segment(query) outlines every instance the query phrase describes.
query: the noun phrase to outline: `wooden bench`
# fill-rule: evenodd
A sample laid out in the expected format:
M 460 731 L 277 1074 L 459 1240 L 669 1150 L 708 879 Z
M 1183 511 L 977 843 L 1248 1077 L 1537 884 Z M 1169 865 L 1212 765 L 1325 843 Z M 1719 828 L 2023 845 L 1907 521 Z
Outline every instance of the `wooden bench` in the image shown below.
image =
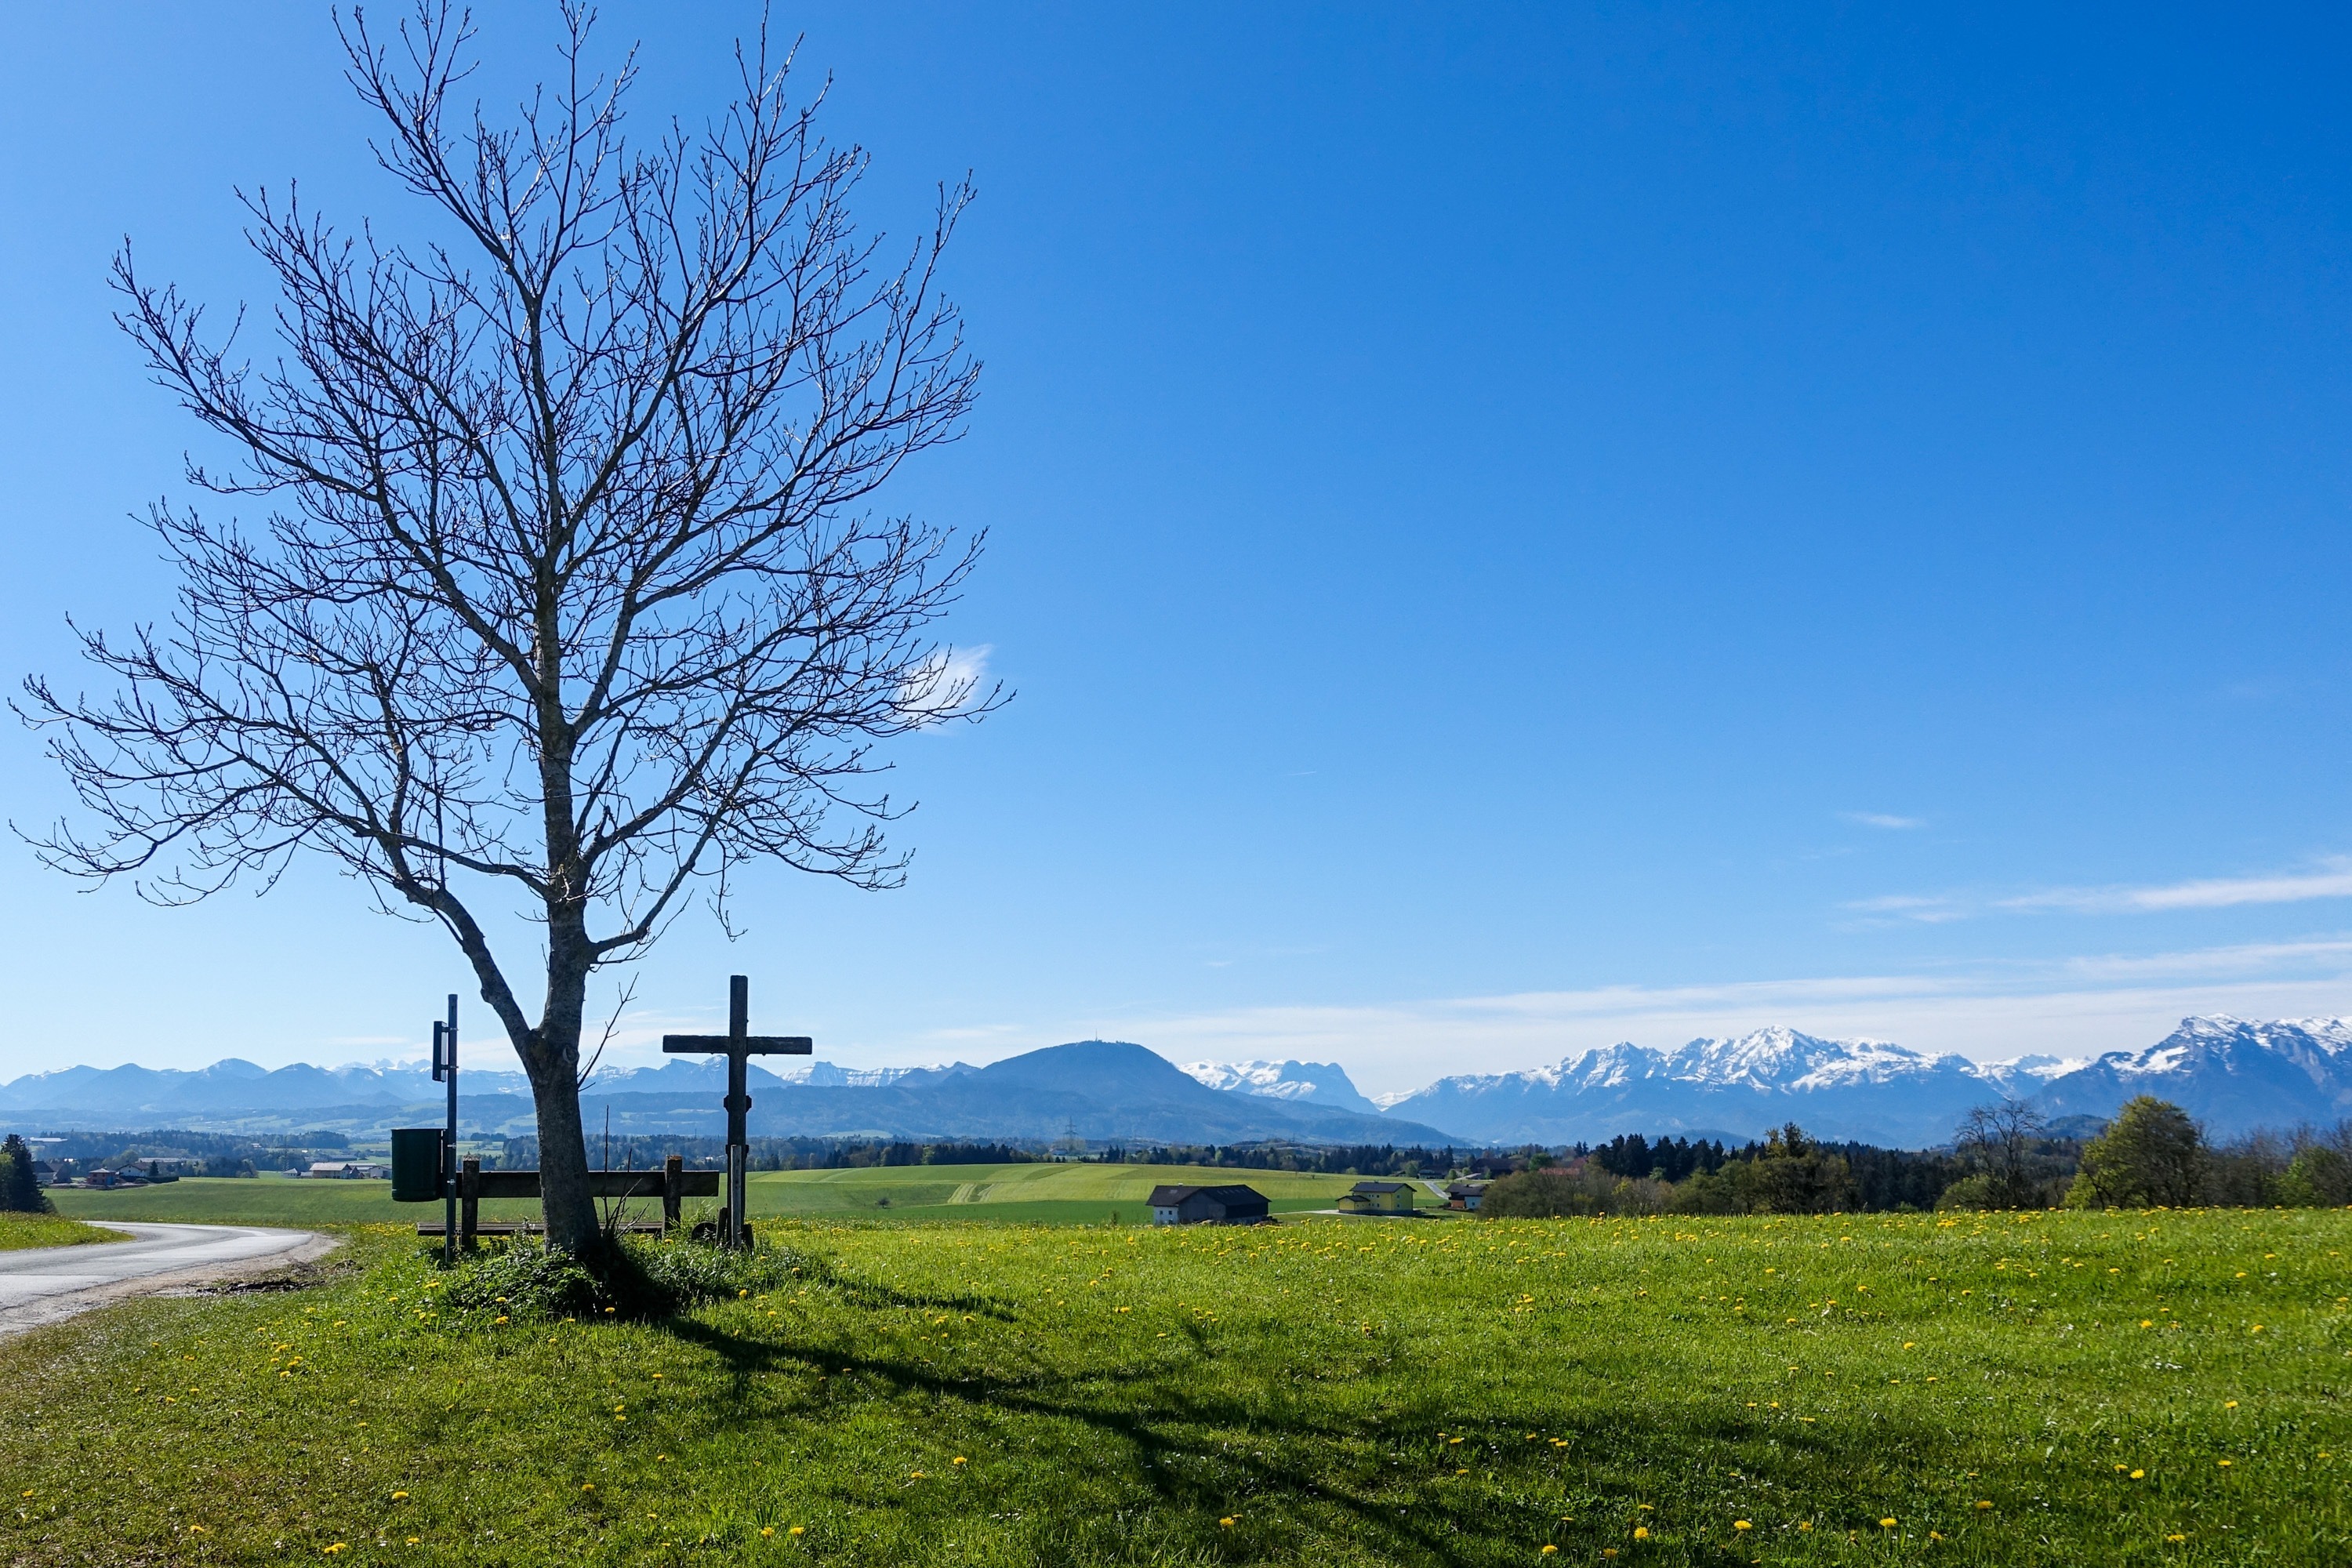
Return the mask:
M 631 1222 L 620 1227 L 632 1232 L 664 1234 L 682 1224 L 682 1201 L 688 1197 L 719 1196 L 721 1172 L 684 1170 L 681 1157 L 672 1154 L 660 1171 L 592 1171 L 588 1173 L 591 1196 L 613 1199 L 659 1198 L 662 1207 L 661 1222 Z M 538 1199 L 543 1196 L 538 1170 L 483 1171 L 478 1157 L 463 1160 L 458 1178 L 459 1229 L 460 1244 L 470 1248 L 479 1235 L 538 1235 L 545 1227 L 531 1221 L 480 1223 L 478 1205 L 484 1198 Z M 415 1229 L 419 1236 L 446 1237 L 446 1225 L 420 1223 Z

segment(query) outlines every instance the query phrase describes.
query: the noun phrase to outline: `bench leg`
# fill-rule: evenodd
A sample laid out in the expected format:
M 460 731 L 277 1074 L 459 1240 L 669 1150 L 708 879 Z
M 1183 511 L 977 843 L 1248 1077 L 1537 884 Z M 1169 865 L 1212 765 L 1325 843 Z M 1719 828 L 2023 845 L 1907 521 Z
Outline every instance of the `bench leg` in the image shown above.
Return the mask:
M 480 1163 L 478 1158 L 469 1157 L 463 1161 L 460 1180 L 460 1228 L 462 1247 L 469 1252 L 477 1249 L 480 1181 Z

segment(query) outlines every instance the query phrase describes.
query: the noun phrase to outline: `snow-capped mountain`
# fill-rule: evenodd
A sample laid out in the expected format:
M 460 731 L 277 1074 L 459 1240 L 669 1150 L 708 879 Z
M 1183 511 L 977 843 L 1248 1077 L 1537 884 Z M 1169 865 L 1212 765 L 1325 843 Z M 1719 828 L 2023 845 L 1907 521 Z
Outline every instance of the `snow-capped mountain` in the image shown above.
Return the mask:
M 2115 1051 L 2042 1086 L 2033 1100 L 2052 1114 L 2110 1115 L 2125 1100 L 2146 1092 L 2180 1104 L 2214 1131 L 2225 1134 L 2261 1126 L 2284 1128 L 2305 1122 L 2326 1124 L 2352 1114 L 2352 1023 L 2337 1018 L 2255 1022 L 2218 1016 L 2189 1018 L 2168 1038 L 2140 1052 Z
M 1339 1064 L 1259 1060 L 1237 1063 L 1199 1062 L 1181 1064 L 1181 1070 L 1210 1088 L 1282 1100 L 1330 1105 L 1370 1114 L 1381 1109 L 1360 1093 Z
M 1931 1058 L 1886 1042 L 1827 1040 L 1777 1026 L 1727 1039 L 1697 1038 L 1669 1053 L 1622 1043 L 1586 1051 L 1552 1066 L 1509 1073 L 1454 1077 L 1382 1103 L 1385 1109 L 1496 1142 L 1597 1141 L 1622 1132 L 1727 1131 L 1752 1137 L 1791 1119 L 1821 1136 L 1912 1147 L 1945 1142 L 1966 1110 L 2005 1095 L 2030 1100 L 2050 1116 L 2108 1116 L 2135 1094 L 2148 1093 L 2179 1103 L 2217 1136 L 2352 1115 L 2352 1025 L 2336 1018 L 2255 1023 L 2219 1016 L 2189 1018 L 2167 1039 L 2142 1052 L 2115 1051 L 2092 1061 L 2034 1055 L 1981 1064 L 1956 1055 Z
M 1389 1106 L 1390 1110 L 1497 1142 L 1594 1141 L 1631 1131 L 1756 1135 L 1786 1120 L 1796 1120 L 1821 1136 L 1907 1143 L 1941 1142 L 1967 1106 L 1992 1098 L 1993 1089 L 1959 1056 L 1931 1058 L 1884 1041 L 1829 1041 L 1782 1026 L 1727 1038 L 1698 1038 L 1668 1053 L 1624 1043 L 1585 1051 L 1553 1066 L 1521 1072 L 1444 1079 Z

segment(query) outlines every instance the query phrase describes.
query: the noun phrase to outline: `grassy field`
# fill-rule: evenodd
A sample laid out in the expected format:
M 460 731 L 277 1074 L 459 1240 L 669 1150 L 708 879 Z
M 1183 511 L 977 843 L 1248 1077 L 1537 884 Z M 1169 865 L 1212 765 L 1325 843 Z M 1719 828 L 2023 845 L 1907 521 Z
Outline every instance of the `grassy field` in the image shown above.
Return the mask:
M 1272 1563 L 2340 1564 L 2352 1560 L 2352 1214 L 2270 1213 L 1418 1223 L 1308 1219 L 1244 1230 L 776 1224 L 764 1239 L 801 1268 L 794 1285 L 656 1322 L 551 1322 L 449 1311 L 413 1236 L 362 1231 L 325 1281 L 308 1290 L 143 1301 L 0 1344 L 0 1471 L 20 1495 L 0 1517 L 0 1558 L 19 1564 L 163 1563 L 982 1564 Z
M 0 1251 L 26 1248 L 118 1241 L 129 1238 L 127 1233 L 85 1224 L 66 1216 L 0 1212 Z
M 875 1218 L 1011 1223 L 1149 1224 L 1146 1198 L 1156 1184 L 1245 1183 L 1266 1195 L 1276 1214 L 1329 1208 L 1357 1177 L 1177 1166 L 1034 1163 L 1003 1165 L 907 1167 L 761 1173 L 751 1180 L 751 1215 L 824 1219 Z M 1421 1202 L 1434 1206 L 1435 1195 L 1423 1192 Z
M 787 1217 L 830 1219 L 938 1219 L 985 1223 L 1148 1224 L 1145 1198 L 1157 1184 L 1245 1182 L 1267 1195 L 1277 1213 L 1329 1207 L 1356 1178 L 1171 1166 L 1034 1163 L 1002 1165 L 927 1166 L 754 1173 L 749 1209 L 754 1220 Z M 439 1205 L 394 1204 L 387 1182 L 265 1178 L 189 1178 L 143 1188 L 106 1191 L 62 1190 L 54 1194 L 59 1211 L 79 1217 L 321 1225 L 438 1221 Z M 485 1219 L 537 1218 L 539 1206 L 527 1199 L 484 1203 Z M 1435 1197 L 1424 1192 L 1420 1201 L 1434 1206 Z

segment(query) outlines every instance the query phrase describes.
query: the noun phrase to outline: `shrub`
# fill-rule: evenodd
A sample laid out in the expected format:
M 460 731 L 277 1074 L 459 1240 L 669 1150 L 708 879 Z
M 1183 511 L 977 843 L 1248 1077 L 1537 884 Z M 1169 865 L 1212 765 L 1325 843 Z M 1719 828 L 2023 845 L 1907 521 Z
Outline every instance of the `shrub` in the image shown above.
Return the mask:
M 488 1244 L 480 1253 L 464 1260 L 446 1296 L 447 1309 L 456 1313 L 547 1318 L 614 1316 L 642 1320 L 667 1316 L 709 1301 L 772 1289 L 820 1272 L 811 1258 L 794 1249 L 772 1246 L 740 1252 L 684 1240 L 607 1237 L 579 1256 L 525 1239 Z
M 1946 1188 L 1936 1205 L 1938 1210 L 1989 1210 L 2012 1206 L 2002 1200 L 2006 1197 L 2000 1179 L 1991 1173 L 1979 1173 L 1960 1179 Z
M 2081 1172 L 2067 1192 L 2068 1207 L 2182 1207 L 2196 1204 L 2205 1188 L 2209 1154 L 2199 1129 L 2179 1105 L 2143 1094 L 2124 1104 L 2104 1134 L 2084 1145 Z

